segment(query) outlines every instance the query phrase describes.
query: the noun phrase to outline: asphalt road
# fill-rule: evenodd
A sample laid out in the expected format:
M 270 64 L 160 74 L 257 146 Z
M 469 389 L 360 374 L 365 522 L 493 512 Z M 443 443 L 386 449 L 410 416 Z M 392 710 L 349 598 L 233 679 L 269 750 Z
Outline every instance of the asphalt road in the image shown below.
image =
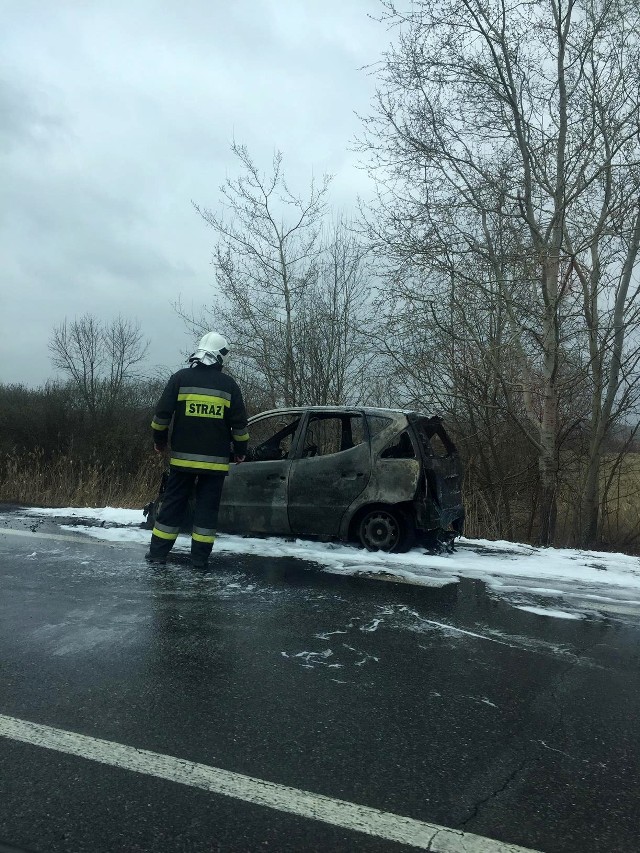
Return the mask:
M 436 589 L 332 576 L 303 561 L 220 555 L 206 576 L 181 563 L 153 570 L 142 559 L 144 549 L 113 545 L 60 532 L 54 522 L 34 525 L 35 533 L 11 514 L 0 517 L 0 847 L 34 851 L 404 851 L 418 848 L 422 822 L 445 828 L 421 849 L 498 853 L 510 843 L 546 853 L 611 853 L 638 850 L 640 662 L 638 625 L 612 619 L 568 621 L 532 615 L 488 597 L 481 582 L 469 581 Z

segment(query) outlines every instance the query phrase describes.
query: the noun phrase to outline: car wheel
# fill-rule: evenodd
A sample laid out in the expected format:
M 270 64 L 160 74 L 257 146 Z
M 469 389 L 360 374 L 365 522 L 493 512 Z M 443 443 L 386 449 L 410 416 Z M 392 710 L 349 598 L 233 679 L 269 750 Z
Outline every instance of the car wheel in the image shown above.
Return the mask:
M 398 510 L 390 508 L 377 508 L 369 511 L 362 517 L 358 527 L 358 533 L 361 544 L 369 551 L 405 552 L 412 546 L 415 533 L 412 523 L 405 515 Z

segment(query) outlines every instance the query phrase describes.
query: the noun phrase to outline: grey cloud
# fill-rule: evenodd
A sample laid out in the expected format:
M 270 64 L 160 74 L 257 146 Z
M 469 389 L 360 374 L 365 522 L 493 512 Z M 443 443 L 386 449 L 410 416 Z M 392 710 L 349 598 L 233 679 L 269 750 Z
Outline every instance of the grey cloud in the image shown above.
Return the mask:
M 358 67 L 377 58 L 388 37 L 368 19 L 373 0 L 264 0 L 225 4 L 196 0 L 187 4 L 159 3 L 154 0 L 93 0 L 88 5 L 66 0 L 43 4 L 34 0 L 11 0 L 4 4 L 0 48 L 4 59 L 0 88 L 0 183 L 3 199 L 0 222 L 0 254 L 4 260 L 0 321 L 0 381 L 43 382 L 51 373 L 46 344 L 53 323 L 88 311 L 107 318 L 121 313 L 138 319 L 152 343 L 150 363 L 175 364 L 192 344 L 171 304 L 179 297 L 196 306 L 210 303 L 212 235 L 192 209 L 191 199 L 208 208 L 218 205 L 220 184 L 237 168 L 228 150 L 231 138 L 247 144 L 258 163 L 268 170 L 274 148 L 283 150 L 288 182 L 303 191 L 312 173 L 335 172 L 335 204 L 348 208 L 365 186 L 348 146 L 358 127 L 353 111 L 366 109 L 373 83 Z M 32 359 L 23 359 L 24 317 L 28 317 Z
M 0 77 L 0 152 L 6 153 L 18 146 L 46 147 L 50 144 L 52 136 L 58 135 L 64 129 L 64 121 L 62 117 L 46 110 L 39 104 L 37 96 L 25 85 L 18 81 Z

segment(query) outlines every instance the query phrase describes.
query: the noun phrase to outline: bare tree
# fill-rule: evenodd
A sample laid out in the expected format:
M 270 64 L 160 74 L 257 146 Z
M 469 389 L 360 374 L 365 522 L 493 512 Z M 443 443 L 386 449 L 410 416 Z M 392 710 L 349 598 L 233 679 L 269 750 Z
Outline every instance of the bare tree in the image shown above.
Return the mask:
M 241 174 L 235 179 L 229 178 L 221 188 L 224 209 L 222 214 L 196 206 L 196 210 L 215 231 L 218 239 L 213 261 L 220 295 L 214 302 L 212 313 L 222 321 L 242 355 L 252 363 L 257 373 L 266 381 L 272 400 L 290 405 L 299 402 L 300 389 L 296 380 L 293 347 L 293 321 L 300 300 L 315 279 L 321 223 L 326 207 L 326 196 L 330 179 L 325 175 L 318 187 L 313 179 L 306 199 L 298 196 L 289 190 L 282 172 L 282 154 L 274 154 L 271 175 L 262 175 L 245 147 L 234 143 L 231 149 L 240 162 Z M 191 326 L 204 328 L 202 322 L 191 316 Z
M 635 0 L 537 0 L 506 5 L 499 0 L 436 1 L 416 0 L 406 13 L 383 1 L 385 22 L 398 27 L 398 44 L 387 53 L 374 115 L 365 121 L 364 148 L 372 154 L 381 203 L 369 223 L 369 235 L 390 260 L 394 286 L 419 283 L 442 313 L 444 287 L 454 287 L 462 321 L 459 332 L 466 336 L 475 324 L 469 310 L 485 301 L 499 310 L 503 332 L 498 347 L 484 347 L 487 363 L 501 389 L 500 406 L 516 421 L 537 453 L 539 484 L 539 541 L 550 544 L 555 534 L 560 445 L 572 417 L 563 425 L 563 409 L 579 383 L 590 393 L 592 406 L 585 419 L 592 434 L 584 513 L 590 520 L 581 538 L 592 539 L 597 508 L 598 469 L 602 443 L 616 411 L 630 403 L 637 378 L 635 287 L 632 283 L 638 255 L 640 90 L 638 85 L 640 10 Z M 432 317 L 422 325 L 427 336 L 433 327 Z M 589 355 L 583 358 L 585 335 L 589 340 Z
M 108 323 L 100 321 L 91 315 L 87 314 L 72 321 L 65 320 L 53 329 L 49 344 L 53 364 L 69 377 L 83 409 L 88 412 L 92 420 L 112 414 L 117 404 L 122 401 L 127 384 L 138 376 L 135 369 L 144 359 L 148 346 L 143 338 L 138 324 L 120 317 Z
M 319 405 L 368 402 L 370 398 L 370 383 L 376 360 L 367 344 L 367 338 L 363 333 L 371 321 L 371 270 L 364 249 L 345 220 L 339 220 L 326 227 L 321 240 L 321 253 L 318 259 L 316 278 L 301 302 L 295 325 L 295 362 L 300 386 L 304 389 L 302 402 Z
M 362 378 L 367 359 L 357 341 L 357 322 L 365 317 L 368 288 L 365 254 L 345 222 L 326 226 L 328 179 L 326 175 L 318 185 L 313 179 L 305 198 L 290 191 L 282 170 L 282 154 L 275 154 L 270 175 L 262 175 L 244 146 L 233 144 L 232 149 L 240 164 L 240 176 L 228 179 L 221 189 L 224 205 L 222 214 L 196 206 L 196 210 L 214 230 L 218 239 L 213 259 L 218 289 L 212 306 L 196 315 L 186 313 L 179 304 L 178 311 L 194 332 L 203 332 L 212 321 L 229 335 L 240 358 L 243 382 L 270 405 L 288 405 L 338 403 L 366 393 Z

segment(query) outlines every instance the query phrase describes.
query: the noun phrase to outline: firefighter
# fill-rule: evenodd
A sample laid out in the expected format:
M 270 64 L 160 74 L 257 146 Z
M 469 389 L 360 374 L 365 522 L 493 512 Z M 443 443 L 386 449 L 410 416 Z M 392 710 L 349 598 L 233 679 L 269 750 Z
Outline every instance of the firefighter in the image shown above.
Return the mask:
M 218 511 L 225 477 L 229 470 L 231 446 L 235 463 L 244 462 L 248 443 L 247 416 L 241 392 L 235 380 L 221 371 L 229 349 L 226 339 L 216 332 L 209 332 L 202 337 L 195 352 L 189 358 L 189 366 L 171 376 L 157 405 L 152 422 L 155 451 L 162 454 L 168 447 L 169 427 L 173 421 L 170 455 L 170 471 L 162 503 L 153 528 L 150 547 L 145 558 L 152 563 L 164 563 L 177 537 L 190 495 L 195 487 L 195 505 L 191 543 L 191 561 L 196 568 L 205 568 L 215 540 Z

